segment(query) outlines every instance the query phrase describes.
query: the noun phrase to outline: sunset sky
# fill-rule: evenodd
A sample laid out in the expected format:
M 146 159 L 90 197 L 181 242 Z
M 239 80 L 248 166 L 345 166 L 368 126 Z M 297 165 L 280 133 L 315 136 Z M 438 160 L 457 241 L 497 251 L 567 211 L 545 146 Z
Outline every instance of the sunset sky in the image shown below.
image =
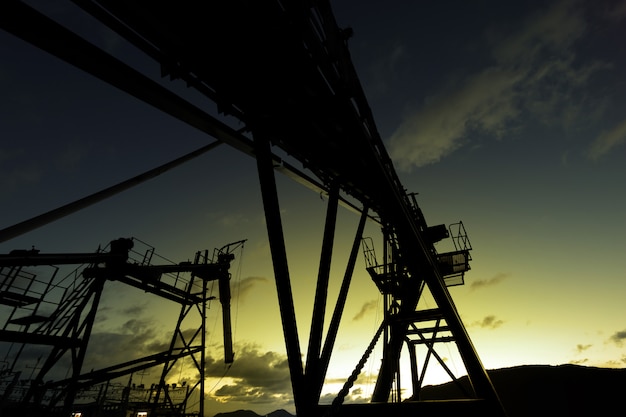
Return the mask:
M 605 367 L 626 366 L 626 164 L 626 1 L 400 1 L 362 1 L 332 0 L 338 24 L 355 30 L 348 46 L 380 132 L 404 186 L 417 197 L 429 225 L 463 222 L 471 239 L 473 261 L 464 286 L 451 288 L 451 294 L 486 369 L 528 364 L 576 364 Z M 231 268 L 236 362 L 227 370 L 222 361 L 220 303 L 212 303 L 209 318 L 208 414 L 245 408 L 264 413 L 280 408 L 294 411 L 255 161 L 225 144 L 202 157 L 110 199 L 0 245 L 0 253 L 35 247 L 43 252 L 90 252 L 118 237 L 135 237 L 154 246 L 159 254 L 177 262 L 193 258 L 194 252 L 248 239 Z M 0 228 L 7 227 L 127 179 L 209 143 L 213 139 L 0 30 Z M 105 289 L 101 311 L 87 356 L 89 369 L 153 352 L 155 347 L 167 343 L 179 312 L 176 305 L 114 282 Z M 280 175 L 278 181 L 302 350 L 306 349 L 327 199 Z M 334 395 L 354 368 L 381 321 L 382 301 L 360 255 L 324 394 Z M 178 83 L 159 79 L 159 67 L 68 2 L 26 1 L 104 49 L 214 114 L 214 105 Z M 335 299 L 359 217 L 344 209 L 340 210 L 330 301 Z M 369 398 L 382 354 L 378 348 L 366 366 L 351 399 Z M 453 371 L 465 372 L 451 345 L 442 352 Z M 371 221 L 365 231 L 382 251 L 379 227 Z M 439 374 L 433 374 L 427 383 L 443 382 Z M 159 377 L 156 372 L 143 377 L 145 382 Z

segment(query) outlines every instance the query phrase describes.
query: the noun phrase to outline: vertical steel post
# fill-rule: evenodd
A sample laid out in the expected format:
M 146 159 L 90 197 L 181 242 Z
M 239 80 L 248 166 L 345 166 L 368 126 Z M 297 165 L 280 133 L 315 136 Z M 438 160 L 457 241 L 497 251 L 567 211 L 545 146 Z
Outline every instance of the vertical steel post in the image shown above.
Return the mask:
M 305 404 L 306 396 L 304 390 L 304 378 L 294 305 L 281 218 L 272 157 L 269 140 L 261 135 L 255 134 L 254 139 L 256 154 L 257 167 L 264 209 L 273 266 L 279 306 L 293 391 L 296 413 L 302 416 L 306 414 Z
M 205 379 L 206 357 L 206 321 L 208 282 L 205 278 L 202 278 L 202 292 L 201 315 L 201 342 L 200 363 L 200 367 L 199 371 L 200 375 L 199 408 L 199 416 L 204 416 L 205 395 Z M 208 251 L 205 251 L 204 256 L 204 262 L 206 265 L 208 258 Z M 185 406 L 186 408 L 187 397 L 186 395 L 185 400 Z M 191 290 L 191 283 L 190 281 L 190 292 Z
M 309 341 L 306 362 L 305 375 L 308 387 L 307 392 L 312 396 L 309 400 L 313 406 L 317 401 L 316 387 L 320 369 L 320 357 L 324 320 L 326 312 L 326 308 L 331 265 L 337 214 L 339 191 L 337 183 L 330 185 L 329 196 L 320 260 L 312 317 Z
M 234 357 L 232 335 L 231 312 L 230 302 L 231 298 L 229 275 L 226 274 L 218 279 L 218 285 L 220 301 L 222 308 L 223 338 L 224 360 L 228 365 L 234 361 Z
M 410 362 L 411 377 L 412 389 L 412 395 L 411 399 L 415 400 L 419 400 L 421 385 L 420 379 L 418 373 L 418 365 L 416 349 L 416 345 L 407 339 L 407 346 L 409 354 Z

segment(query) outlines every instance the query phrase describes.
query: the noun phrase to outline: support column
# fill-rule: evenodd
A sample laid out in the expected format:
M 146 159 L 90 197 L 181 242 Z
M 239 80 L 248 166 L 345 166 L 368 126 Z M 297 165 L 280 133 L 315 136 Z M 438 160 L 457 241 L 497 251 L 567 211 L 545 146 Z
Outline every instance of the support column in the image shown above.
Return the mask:
M 202 279 L 202 302 L 200 307 L 201 311 L 201 341 L 200 364 L 200 369 L 199 414 L 200 416 L 204 416 L 205 408 L 205 381 L 206 359 L 206 327 L 208 291 L 208 282 L 206 279 Z M 204 256 L 204 263 L 208 263 L 208 251 L 205 251 Z M 185 404 L 185 409 L 187 406 L 188 395 L 186 395 Z M 223 332 L 230 332 L 230 327 L 227 331 L 224 327 Z M 232 341 L 231 339 L 230 351 L 232 354 Z M 225 361 L 228 359 L 225 352 Z
M 324 321 L 326 310 L 327 298 L 336 222 L 339 192 L 339 188 L 337 184 L 332 184 L 330 188 L 324 233 L 321 252 L 317 283 L 314 301 L 310 334 L 306 362 L 306 369 L 305 373 L 311 405 L 316 405 L 318 399 L 316 395 L 316 391 L 315 387 L 320 376 L 320 358 Z
M 301 352 L 298 335 L 294 304 L 291 286 L 278 197 L 269 140 L 261 135 L 254 134 L 254 138 L 257 166 L 268 234 L 282 324 L 296 410 L 297 414 L 302 416 L 306 415 L 305 403 L 306 397 L 304 389 L 303 367 L 301 357 Z
M 416 346 L 407 339 L 406 343 L 409 354 L 410 362 L 411 375 L 412 393 L 411 400 L 419 400 L 420 398 L 421 382 L 419 378 L 418 371 L 418 363 L 417 359 Z M 423 365 L 425 370 L 426 365 Z

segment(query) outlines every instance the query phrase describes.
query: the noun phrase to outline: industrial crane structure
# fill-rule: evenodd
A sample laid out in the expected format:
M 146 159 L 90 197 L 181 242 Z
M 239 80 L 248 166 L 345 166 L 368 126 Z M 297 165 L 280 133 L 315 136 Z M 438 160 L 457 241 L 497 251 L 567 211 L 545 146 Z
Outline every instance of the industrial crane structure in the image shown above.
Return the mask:
M 85 403 L 76 407 L 75 401 L 79 391 L 126 376 L 162 365 L 160 381 L 146 390 L 150 398 L 135 405 L 139 409 L 149 409 L 151 415 L 183 415 L 190 396 L 204 391 L 205 345 L 207 305 L 212 298 L 209 294 L 208 283 L 217 280 L 224 327 L 224 361 L 231 364 L 234 358 L 230 314 L 230 263 L 234 258 L 233 250 L 242 245 L 245 241 L 235 242 L 215 250 L 210 260 L 208 251 L 197 252 L 193 262 L 154 264 L 154 249 L 135 239 L 118 239 L 111 242 L 107 251 L 99 250 L 95 253 L 43 254 L 36 250 L 16 250 L 6 255 L 0 255 L 0 303 L 6 312 L 0 333 L 0 343 L 6 347 L 5 361 L 7 366 L 2 370 L 4 382 L 1 409 L 4 415 L 69 415 L 78 408 L 87 416 Z M 180 312 L 168 349 L 145 357 L 132 357 L 126 362 L 87 372 L 82 369 L 92 329 L 96 320 L 102 292 L 107 281 L 116 281 L 178 304 Z M 169 383 L 170 371 L 185 358 L 190 358 L 198 380 L 180 387 L 185 393 L 178 402 L 173 401 Z M 24 380 L 17 366 L 27 353 L 29 345 L 44 346 L 45 360 L 33 373 L 33 378 Z M 109 407 L 109 415 L 129 409 L 129 396 L 127 391 L 116 408 Z M 69 364 L 66 378 L 51 379 L 54 371 Z M 39 275 L 25 267 L 47 265 L 49 273 Z M 77 265 L 69 274 L 60 277 L 58 266 Z M 193 335 L 183 335 L 184 325 L 198 328 Z M 98 393 L 98 399 L 92 407 L 98 408 L 106 393 Z M 136 241 L 143 245 L 145 251 L 134 249 Z M 204 396 L 199 396 L 199 410 L 203 410 Z
M 184 82 L 216 104 L 220 114 L 237 118 L 243 127 L 237 130 L 116 58 L 19 0 L 4 0 L 0 6 L 0 28 L 256 159 L 295 406 L 299 417 L 327 416 L 422 415 L 502 416 L 505 412 L 454 305 L 447 286 L 460 284 L 469 266 L 471 248 L 463 224 L 428 226 L 413 194 L 403 188 L 380 136 L 351 59 L 347 43 L 352 31 L 338 27 L 328 0 L 240 0 L 166 3 L 143 0 L 72 0 L 77 5 L 153 60 L 163 75 Z M 275 175 L 278 171 L 329 197 L 307 351 L 303 352 L 300 345 Z M 385 314 L 379 330 L 333 405 L 319 405 L 319 401 L 357 257 L 363 247 L 368 272 L 385 300 Z M 203 304 L 207 299 L 186 289 L 181 292 L 151 279 L 162 270 L 148 267 L 133 271 L 111 246 L 109 254 L 99 254 L 96 262 L 83 275 L 90 283 L 83 298 L 93 297 L 104 278 L 121 280 L 161 296 L 177 299 L 183 306 Z M 438 343 L 453 343 L 458 349 L 472 386 L 467 398 L 437 402 L 420 401 L 420 391 L 424 369 L 431 362 L 444 363 L 435 350 Z M 347 264 L 345 275 L 326 335 L 323 331 L 338 206 L 347 206 L 361 216 Z M 372 349 L 382 336 L 384 357 L 370 404 L 343 404 L 343 400 Z M 73 350 L 74 372 L 67 382 L 66 403 L 85 379 L 108 378 L 110 374 L 81 374 L 81 342 L 88 337 L 89 325 L 70 325 L 65 345 L 54 349 Z M 202 283 L 223 276 L 226 265 L 209 263 L 202 256 L 192 265 L 186 265 Z M 399 385 L 400 357 L 404 345 L 410 350 L 413 395 L 402 399 Z M 0 231 L 3 241 L 73 211 L 78 205 Z M 382 260 L 376 259 L 373 246 L 363 239 L 364 224 L 369 220 L 379 223 L 384 240 Z M 456 250 L 439 254 L 433 245 L 444 238 L 452 238 Z M 417 308 L 425 290 L 431 294 L 436 306 L 428 309 Z M 155 360 L 166 362 L 193 349 L 183 352 L 171 351 Z M 419 364 L 415 352 L 418 346 L 426 347 L 426 357 Z M 57 335 L 49 332 L 25 341 L 38 342 Z M 3 302 L 26 303 L 17 296 L 7 295 Z M 4 333 L 4 339 L 20 339 L 18 333 Z M 209 267 L 211 278 L 200 271 Z M 281 157 L 272 149 L 278 149 L 288 157 Z M 127 365 L 140 370 L 139 363 Z

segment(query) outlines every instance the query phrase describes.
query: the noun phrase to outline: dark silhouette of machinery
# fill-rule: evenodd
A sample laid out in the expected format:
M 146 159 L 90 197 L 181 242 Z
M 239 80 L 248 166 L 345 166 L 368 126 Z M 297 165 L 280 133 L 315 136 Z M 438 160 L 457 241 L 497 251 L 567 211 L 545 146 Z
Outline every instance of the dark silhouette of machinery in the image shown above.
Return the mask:
M 74 409 L 74 402 L 79 391 L 125 376 L 162 365 L 162 372 L 158 383 L 145 390 L 149 397 L 135 405 L 151 411 L 150 415 L 185 415 L 187 403 L 191 395 L 198 395 L 199 409 L 203 410 L 204 398 L 195 391 L 204 392 L 205 343 L 207 304 L 210 299 L 207 283 L 217 280 L 224 325 L 224 362 L 232 363 L 234 355 L 232 345 L 230 310 L 230 263 L 234 258 L 233 250 L 243 245 L 244 241 L 236 242 L 215 250 L 210 260 L 208 251 L 197 252 L 193 262 L 153 265 L 154 248 L 144 245 L 145 252 L 133 251 L 137 239 L 117 239 L 110 243 L 108 252 L 69 254 L 43 254 L 36 250 L 16 250 L 7 255 L 0 255 L 0 304 L 9 308 L 0 334 L 0 343 L 7 345 L 3 378 L 11 382 L 3 387 L 1 408 L 4 415 L 69 415 Z M 179 304 L 181 309 L 168 349 L 145 357 L 139 357 L 101 369 L 84 372 L 83 363 L 104 287 L 107 281 L 116 281 Z M 183 394 L 176 403 L 173 398 L 174 388 L 167 383 L 170 371 L 184 358 L 190 358 L 199 380 L 185 383 L 179 389 Z M 29 345 L 45 346 L 38 351 L 45 359 L 28 380 L 20 382 L 21 376 L 15 367 L 26 353 Z M 40 265 L 50 266 L 52 273 L 40 276 L 24 267 Z M 80 265 L 65 276 L 57 275 L 58 265 L 75 264 Z M 122 411 L 129 408 L 129 391 L 124 391 L 118 408 Z M 53 372 L 68 365 L 70 369 L 68 377 L 60 378 Z M 183 326 L 193 324 L 198 330 L 192 335 L 183 335 Z M 94 408 L 103 405 L 107 392 L 100 392 Z
M 433 244 L 450 234 L 444 226 L 428 227 L 414 196 L 405 191 L 386 151 L 350 57 L 347 41 L 352 32 L 338 27 L 328 0 L 230 0 L 226 1 L 163 3 L 144 0 L 73 0 L 73 2 L 155 61 L 163 76 L 182 81 L 215 103 L 220 114 L 236 117 L 244 127 L 238 131 L 35 10 L 18 0 L 5 0 L 0 6 L 1 28 L 256 159 L 295 404 L 299 417 L 330 415 L 345 416 L 392 415 L 504 415 L 498 396 L 475 350 L 448 291 L 448 285 L 462 282 L 463 273 L 469 269 L 469 242 L 460 222 L 451 234 L 457 248 L 453 252 L 438 254 Z M 380 224 L 384 240 L 382 263 L 369 257 L 368 271 L 386 300 L 385 317 L 379 331 L 333 405 L 318 405 L 361 242 L 364 224 L 369 219 Z M 329 197 L 307 352 L 303 354 L 300 346 L 275 177 L 278 171 Z M 436 356 L 435 343 L 453 342 L 458 349 L 472 385 L 471 399 L 433 403 L 418 400 L 422 380 L 412 352 L 413 396 L 404 402 L 397 387 L 401 347 L 427 346 L 429 353 L 422 369 Z M 361 214 L 341 288 L 325 338 L 323 330 L 338 205 L 344 205 Z M 378 337 L 383 335 L 385 354 L 371 404 L 341 404 Z M 0 231 L 4 240 L 79 208 L 79 204 Z M 427 310 L 418 310 L 418 303 L 427 289 L 437 306 Z M 159 295 L 180 296 L 156 286 L 151 290 Z M 73 375 L 69 386 L 80 384 L 80 374 Z M 101 270 L 93 269 L 93 280 L 97 280 Z M 272 146 L 290 157 L 279 157 Z M 141 278 L 126 278 L 131 286 Z M 374 247 L 366 246 L 365 253 L 370 256 Z M 111 267 L 117 267 L 117 261 L 111 258 Z

